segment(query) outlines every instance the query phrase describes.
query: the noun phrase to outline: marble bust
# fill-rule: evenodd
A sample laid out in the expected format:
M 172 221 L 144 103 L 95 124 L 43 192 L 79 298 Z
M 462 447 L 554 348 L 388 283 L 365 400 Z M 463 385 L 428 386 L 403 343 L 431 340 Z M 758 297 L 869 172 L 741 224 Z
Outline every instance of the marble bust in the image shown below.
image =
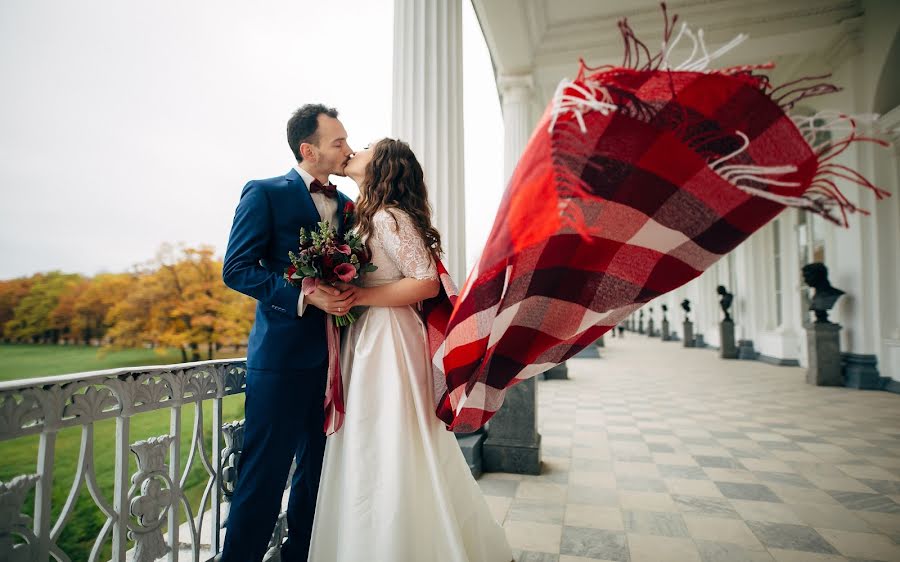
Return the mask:
M 684 299 L 681 303 L 680 305 L 683 310 L 685 314 L 686 319 L 691 311 L 691 305 L 689 299 Z
M 803 266 L 802 271 L 803 278 L 805 283 L 815 291 L 809 306 L 809 310 L 814 311 L 817 323 L 831 323 L 828 319 L 828 312 L 835 304 L 838 298 L 846 292 L 832 286 L 828 279 L 828 272 L 827 268 L 823 263 L 815 262 Z
M 723 321 L 731 322 L 730 309 L 733 299 L 733 294 L 729 292 L 724 285 L 719 285 L 716 291 L 721 296 L 720 301 L 720 305 L 725 316 L 724 317 Z

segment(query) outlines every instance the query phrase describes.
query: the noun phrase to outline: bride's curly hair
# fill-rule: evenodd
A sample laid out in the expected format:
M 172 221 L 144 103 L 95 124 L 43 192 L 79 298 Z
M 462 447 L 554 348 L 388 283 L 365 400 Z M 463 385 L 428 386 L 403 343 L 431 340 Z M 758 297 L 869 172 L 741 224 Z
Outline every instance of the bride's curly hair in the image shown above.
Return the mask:
M 391 209 L 399 209 L 408 213 L 436 263 L 443 252 L 440 235 L 431 222 L 431 212 L 423 171 L 415 155 L 407 143 L 396 139 L 386 138 L 379 141 L 374 145 L 372 157 L 365 170 L 365 175 L 357 206 L 357 230 L 365 241 L 373 232 L 372 218 L 378 210 L 385 209 L 390 213 Z M 392 214 L 395 224 L 395 229 L 399 227 L 396 217 Z

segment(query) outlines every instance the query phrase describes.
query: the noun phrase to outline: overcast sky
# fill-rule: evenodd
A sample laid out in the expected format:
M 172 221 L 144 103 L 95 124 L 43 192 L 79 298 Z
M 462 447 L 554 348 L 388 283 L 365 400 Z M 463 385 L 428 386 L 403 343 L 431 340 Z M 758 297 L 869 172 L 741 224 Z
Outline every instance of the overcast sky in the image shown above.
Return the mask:
M 315 1 L 282 0 L 257 3 L 236 0 L 129 2 L 117 0 L 3 0 L 0 4 L 0 184 L 0 280 L 55 269 L 91 275 L 103 271 L 121 271 L 152 258 L 162 243 L 212 244 L 220 255 L 224 252 L 233 212 L 243 185 L 248 179 L 282 175 L 294 164 L 283 133 L 290 113 L 302 103 L 322 101 L 338 108 L 354 148 L 390 133 L 393 0 Z M 469 2 L 463 1 L 465 85 L 467 248 L 468 262 L 473 263 L 488 233 L 502 190 L 502 121 L 488 53 Z M 355 185 L 344 179 L 339 187 L 355 197 Z

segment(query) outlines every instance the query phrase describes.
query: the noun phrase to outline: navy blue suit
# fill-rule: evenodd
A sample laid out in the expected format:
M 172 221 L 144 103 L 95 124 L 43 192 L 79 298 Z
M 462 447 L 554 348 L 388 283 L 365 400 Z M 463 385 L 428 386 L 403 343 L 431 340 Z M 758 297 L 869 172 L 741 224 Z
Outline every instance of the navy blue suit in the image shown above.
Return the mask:
M 264 555 L 279 512 L 282 494 L 293 456 L 298 465 L 292 481 L 288 512 L 289 537 L 281 554 L 285 562 L 306 561 L 325 444 L 323 403 L 327 365 L 327 350 L 324 312 L 312 306 L 307 307 L 302 318 L 297 313 L 300 290 L 286 283 L 282 275 L 289 264 L 288 252 L 297 249 L 300 228 L 315 229 L 320 218 L 307 186 L 298 172 L 293 169 L 284 176 L 249 182 L 244 188 L 236 211 L 223 266 L 223 278 L 227 286 L 257 300 L 255 320 L 248 342 L 244 448 L 240 457 L 239 476 L 231 504 L 222 558 L 223 562 L 258 562 Z M 338 232 L 343 228 L 343 207 L 349 199 L 338 192 Z

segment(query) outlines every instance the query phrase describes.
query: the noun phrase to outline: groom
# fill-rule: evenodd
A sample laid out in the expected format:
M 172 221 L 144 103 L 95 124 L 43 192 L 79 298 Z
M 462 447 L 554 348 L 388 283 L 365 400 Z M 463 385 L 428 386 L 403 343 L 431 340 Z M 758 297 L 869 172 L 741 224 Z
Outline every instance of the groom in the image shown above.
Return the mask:
M 320 284 L 316 292 L 306 296 L 283 280 L 283 272 L 289 264 L 288 252 L 297 249 L 300 227 L 313 231 L 320 220 L 328 221 L 342 231 L 343 207 L 349 199 L 328 182 L 329 174 L 341 175 L 353 152 L 347 143 L 347 135 L 336 110 L 319 104 L 307 104 L 297 110 L 287 123 L 287 140 L 298 165 L 283 176 L 249 182 L 244 188 L 235 213 L 223 267 L 223 278 L 226 285 L 257 300 L 255 322 L 248 341 L 245 406 L 244 447 L 240 457 L 239 476 L 231 503 L 222 558 L 223 562 L 258 562 L 264 557 L 281 505 L 281 499 L 293 456 L 298 464 L 293 477 L 287 515 L 289 534 L 280 555 L 285 562 L 306 561 L 325 446 L 323 406 L 327 368 L 326 313 L 342 316 L 350 309 L 356 298 L 352 289 L 344 292 Z

